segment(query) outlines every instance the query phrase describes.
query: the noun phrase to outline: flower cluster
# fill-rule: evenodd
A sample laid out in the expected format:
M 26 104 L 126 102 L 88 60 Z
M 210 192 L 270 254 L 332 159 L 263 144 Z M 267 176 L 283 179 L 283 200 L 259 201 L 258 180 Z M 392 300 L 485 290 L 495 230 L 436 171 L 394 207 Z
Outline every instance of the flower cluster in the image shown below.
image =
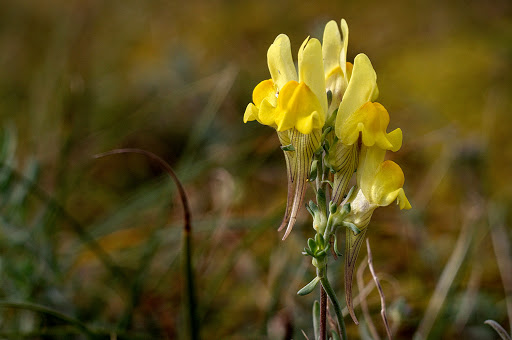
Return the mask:
M 276 130 L 283 149 L 287 167 L 288 187 L 288 199 L 285 215 L 280 229 L 286 228 L 283 240 L 288 236 L 293 227 L 309 181 L 316 181 L 319 189 L 319 183 L 329 183 L 328 201 L 338 206 L 350 204 L 350 211 L 344 218 L 344 224 L 354 225 L 359 233 L 347 230 L 346 234 L 345 271 L 346 286 L 351 286 L 354 265 L 373 212 L 377 207 L 386 206 L 396 200 L 401 210 L 412 208 L 403 191 L 404 175 L 398 164 L 384 158 L 387 150 L 395 152 L 400 149 L 402 142 L 402 131 L 397 129 L 388 133 L 389 115 L 385 107 L 376 101 L 379 94 L 376 74 L 368 57 L 364 54 L 357 54 L 353 63 L 347 62 L 348 28 L 346 21 L 342 19 L 340 29 L 335 21 L 330 21 L 325 27 L 322 43 L 315 38 L 307 38 L 299 48 L 297 70 L 293 61 L 289 37 L 283 34 L 278 36 L 268 50 L 267 57 L 271 78 L 258 84 L 253 91 L 253 102 L 247 106 L 244 116 L 244 122 L 255 120 Z M 348 184 L 356 171 L 356 187 L 352 194 L 347 196 Z M 347 304 L 354 320 L 350 290 L 347 292 Z M 316 174 L 318 161 L 322 163 L 322 173 Z M 314 218 L 319 221 L 328 219 Z

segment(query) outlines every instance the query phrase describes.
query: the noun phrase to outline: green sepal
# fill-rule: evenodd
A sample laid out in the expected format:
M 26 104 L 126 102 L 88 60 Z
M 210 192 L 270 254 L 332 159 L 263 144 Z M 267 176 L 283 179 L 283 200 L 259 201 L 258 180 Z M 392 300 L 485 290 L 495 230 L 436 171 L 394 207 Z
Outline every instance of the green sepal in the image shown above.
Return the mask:
M 314 213 L 311 209 L 308 203 L 307 204 L 306 202 L 305 207 L 307 210 L 312 216 L 313 217 L 314 217 Z
M 342 209 L 342 214 L 346 216 L 347 215 L 349 214 L 351 210 L 351 206 L 350 203 L 348 203 L 344 205 Z
M 329 184 L 332 189 L 333 186 L 334 185 L 332 181 L 328 180 L 324 180 L 320 183 L 325 183 Z
M 342 225 L 350 229 L 354 232 L 355 235 L 357 235 L 362 232 L 361 231 L 355 224 L 348 222 L 343 222 Z
M 288 144 L 290 145 L 280 146 L 280 148 L 284 151 L 295 151 L 295 146 L 294 148 L 293 144 Z
M 326 139 L 322 146 L 326 153 L 329 153 L 330 148 L 330 144 Z
M 309 202 L 309 208 L 312 212 L 313 214 L 313 218 L 314 216 L 314 214 L 318 213 L 319 209 L 318 205 L 316 205 L 311 199 Z
M 321 250 L 315 254 L 316 256 L 314 257 L 322 257 L 326 255 L 326 251 L 327 250 L 323 249 Z
M 311 182 L 315 181 L 316 177 L 317 179 L 318 169 L 318 160 L 316 159 L 312 161 L 310 174 L 308 180 Z
M 313 280 L 297 292 L 298 295 L 304 296 L 312 292 L 316 287 L 320 279 L 317 275 Z
M 325 241 L 323 235 L 319 233 L 318 232 L 315 236 L 315 240 L 314 241 L 316 242 L 316 246 L 319 248 L 323 248 Z M 309 240 L 308 241 L 309 243 Z
M 352 186 L 349 191 L 345 197 L 346 200 L 350 202 L 351 200 L 352 202 L 355 197 L 355 190 L 356 186 Z
M 321 144 L 315 152 L 314 151 L 314 156 L 320 157 L 322 154 L 324 150 L 322 145 Z
M 324 126 L 334 126 L 334 123 L 336 119 L 338 111 L 338 109 L 336 109 L 327 120 Z
M 307 241 L 308 246 L 312 253 L 314 253 L 310 256 L 314 256 L 313 254 L 314 254 L 318 248 L 316 242 L 311 238 L 310 237 Z
M 322 142 L 326 140 L 327 135 L 333 130 L 333 127 L 331 126 L 329 126 L 325 128 L 322 134 L 321 139 Z
M 314 255 L 310 249 L 305 247 L 303 252 L 301 253 L 305 256 L 309 256 L 307 255 L 314 257 Z
M 337 207 L 336 203 L 331 201 L 329 204 L 329 209 L 331 214 L 332 214 L 336 213 L 337 209 Z
M 334 235 L 334 241 L 333 248 L 336 255 L 341 257 L 342 256 L 344 255 L 340 252 L 339 253 L 338 246 L 338 242 L 337 237 L 338 236 Z
M 325 192 L 322 188 L 318 188 L 316 200 L 318 204 L 318 208 L 322 210 L 322 212 L 325 212 L 326 210 L 326 197 Z

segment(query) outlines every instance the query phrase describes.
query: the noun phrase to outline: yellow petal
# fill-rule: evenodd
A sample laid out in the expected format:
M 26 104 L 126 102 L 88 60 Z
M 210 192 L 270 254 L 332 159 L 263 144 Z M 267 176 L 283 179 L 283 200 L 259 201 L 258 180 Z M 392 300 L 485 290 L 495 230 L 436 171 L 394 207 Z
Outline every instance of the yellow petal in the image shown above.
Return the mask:
M 297 81 L 297 74 L 291 52 L 290 40 L 286 34 L 280 34 L 269 48 L 267 55 L 267 60 L 270 73 L 272 78 L 277 86 L 280 90 L 287 82 L 292 80 Z
M 328 108 L 328 115 L 338 108 L 343 96 L 343 94 L 346 88 L 346 81 L 343 75 L 342 69 L 339 66 L 333 69 L 332 69 L 330 73 L 326 76 L 325 84 L 326 90 L 330 90 L 332 94 L 331 102 Z
M 294 127 L 300 132 L 304 134 L 310 134 L 313 130 L 322 128 L 325 122 L 325 119 L 318 99 L 309 87 L 304 83 L 299 83 L 292 81 L 284 86 L 279 95 L 277 102 L 277 108 L 274 116 L 278 131 L 284 131 Z
M 327 111 L 327 101 L 324 71 L 322 49 L 320 42 L 316 39 L 311 39 L 307 38 L 303 43 L 299 51 L 298 59 L 299 71 L 299 82 L 306 84 L 317 97 L 322 109 L 321 114 L 325 115 Z
M 403 189 L 400 189 L 398 194 L 397 197 L 397 203 L 402 211 L 402 209 L 406 209 L 407 210 L 412 208 L 411 204 L 410 203 L 407 198 Z
M 347 145 L 351 145 L 357 142 L 360 135 L 362 140 L 363 145 L 370 147 L 374 145 L 386 150 L 397 150 L 401 147 L 402 139 L 401 130 L 398 129 L 389 134 L 386 132 L 389 122 L 389 115 L 387 111 L 381 104 L 377 103 L 367 102 L 352 114 L 348 116 L 341 126 L 340 131 L 340 140 Z
M 265 98 L 271 103 L 276 103 L 277 99 L 276 92 L 277 94 L 277 89 L 272 79 L 268 79 L 261 82 L 257 85 L 253 91 L 253 102 L 258 108 L 262 102 Z
M 387 134 L 387 138 L 390 143 L 391 143 L 393 147 L 390 150 L 394 152 L 398 151 L 401 148 L 402 144 L 402 129 L 398 128 Z
M 386 150 L 380 148 L 375 146 L 371 147 L 362 146 L 359 158 L 359 163 L 356 174 L 357 176 L 357 183 L 359 187 L 363 192 L 366 198 L 370 200 L 371 194 L 370 192 L 376 172 L 378 168 L 383 161 L 385 156 Z
M 347 83 L 349 83 L 353 72 L 353 64 L 349 62 L 346 62 L 346 79 Z
M 249 121 L 253 121 L 258 119 L 258 115 L 259 111 L 253 103 L 249 103 L 245 111 L 243 120 L 245 124 L 246 123 Z
M 324 31 L 322 43 L 322 50 L 324 65 L 324 69 L 326 80 L 333 70 L 340 67 L 340 55 L 342 47 L 342 42 L 340 32 L 337 24 L 333 19 L 326 24 Z
M 337 116 L 335 130 L 337 135 L 341 140 L 342 136 L 341 130 L 344 122 L 348 117 L 359 109 L 363 105 L 372 99 L 372 97 L 376 88 L 376 74 L 368 57 L 363 54 L 358 54 L 355 59 L 352 74 L 346 91 L 341 102 Z
M 369 198 L 368 196 L 369 201 L 380 206 L 387 206 L 395 200 L 398 200 L 401 209 L 410 209 L 411 207 L 407 199 L 403 190 L 404 178 L 403 172 L 399 165 L 392 161 L 389 160 L 382 163 L 377 170 L 372 184 L 370 189 Z
M 340 65 L 347 82 L 348 82 L 349 78 L 347 76 L 347 69 L 346 58 L 348 46 L 348 42 L 349 34 L 348 26 L 345 20 L 346 19 L 342 19 L 340 23 L 340 25 L 343 37 L 343 45 L 340 54 Z
M 276 128 L 277 128 L 276 121 L 281 114 L 281 110 L 276 107 L 276 106 L 271 104 L 268 100 L 264 99 L 260 104 L 258 115 L 258 120 L 261 124 L 270 126 Z

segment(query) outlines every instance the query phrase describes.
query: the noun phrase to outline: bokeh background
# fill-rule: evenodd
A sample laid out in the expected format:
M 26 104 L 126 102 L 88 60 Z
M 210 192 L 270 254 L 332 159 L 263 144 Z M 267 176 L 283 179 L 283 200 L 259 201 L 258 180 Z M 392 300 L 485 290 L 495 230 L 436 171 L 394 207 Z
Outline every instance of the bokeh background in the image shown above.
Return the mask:
M 302 214 L 291 236 L 283 243 L 276 229 L 283 215 L 286 198 L 285 164 L 274 130 L 256 123 L 242 124 L 242 116 L 255 84 L 269 77 L 265 52 L 279 32 L 290 35 L 294 56 L 306 35 L 320 38 L 326 21 L 346 19 L 350 28 L 348 60 L 361 52 L 368 54 L 378 74 L 381 101 L 391 115 L 390 130 L 400 126 L 404 132 L 404 147 L 390 157 L 401 165 L 406 176 L 405 190 L 414 208 L 406 213 L 393 206 L 376 210 L 368 235 L 372 246 L 374 267 L 381 278 L 391 324 L 397 339 L 409 339 L 415 335 L 433 339 L 498 339 L 498 335 L 484 321 L 494 319 L 510 333 L 512 323 L 511 232 L 510 227 L 512 151 L 510 140 L 512 125 L 512 5 L 510 1 L 290 1 L 116 1 L 9 0 L 0 2 L 0 301 L 0 337 L 7 339 L 57 339 L 84 338 L 84 330 L 61 317 L 70 316 L 106 339 L 185 339 L 182 272 L 180 262 L 182 211 L 174 185 L 158 166 L 139 155 L 118 155 L 94 160 L 93 155 L 116 148 L 137 147 L 159 154 L 175 168 L 187 191 L 192 208 L 194 259 L 201 335 L 210 339 L 261 339 L 304 338 L 301 329 L 312 339 L 311 305 L 318 293 L 299 298 L 295 292 L 315 276 L 310 261 L 299 253 L 312 233 L 309 216 Z M 379 335 L 384 338 L 378 293 L 374 289 L 363 299 Z M 342 260 L 328 264 L 337 290 L 342 297 Z M 371 339 L 368 326 L 356 327 L 347 319 L 349 337 Z M 362 274 L 363 286 L 372 287 L 368 268 Z M 366 252 L 363 248 L 359 258 L 364 265 Z M 37 305 L 62 313 L 59 317 Z M 364 320 L 360 305 L 356 313 Z

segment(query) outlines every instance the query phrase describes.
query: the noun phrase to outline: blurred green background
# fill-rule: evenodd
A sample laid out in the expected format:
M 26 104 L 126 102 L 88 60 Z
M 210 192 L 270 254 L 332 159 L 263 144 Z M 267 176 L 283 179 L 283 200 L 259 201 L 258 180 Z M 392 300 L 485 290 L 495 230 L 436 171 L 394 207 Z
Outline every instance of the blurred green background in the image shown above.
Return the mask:
M 194 249 L 198 305 L 202 336 L 209 339 L 279 339 L 292 333 L 294 339 L 302 339 L 301 329 L 312 339 L 311 305 L 317 293 L 299 298 L 295 293 L 315 276 L 308 259 L 299 254 L 312 233 L 309 216 L 303 212 L 291 236 L 283 243 L 276 229 L 283 215 L 286 198 L 285 164 L 274 130 L 256 123 L 242 124 L 242 116 L 257 82 L 269 78 L 265 52 L 279 32 L 290 35 L 294 57 L 306 35 L 320 38 L 326 22 L 346 18 L 350 31 L 348 58 L 352 60 L 357 53 L 366 52 L 377 71 L 381 102 L 392 116 L 389 131 L 401 126 L 405 144 L 399 152 L 387 155 L 401 165 L 406 177 L 405 190 L 414 209 L 401 213 L 396 206 L 376 210 L 368 235 L 372 246 L 374 266 L 381 279 L 396 339 L 411 339 L 415 333 L 433 339 L 498 339 L 497 334 L 483 321 L 493 318 L 509 332 L 512 322 L 511 233 L 510 226 L 512 151 L 510 137 L 512 126 L 512 3 L 508 1 L 321 1 L 317 3 L 297 1 L 115 1 L 8 1 L 0 2 L 0 117 L 1 121 L 0 220 L 0 337 L 8 339 L 64 339 L 84 337 L 83 329 L 30 305 L 7 305 L 5 301 L 38 304 L 74 318 L 107 339 L 185 338 L 180 258 L 182 210 L 173 184 L 157 165 L 138 155 L 118 155 L 95 160 L 92 155 L 116 148 L 135 147 L 152 151 L 167 160 L 176 170 L 187 191 L 193 211 Z M 365 299 L 377 331 L 384 338 L 378 294 L 374 289 Z M 342 260 L 328 265 L 337 290 L 342 297 Z M 368 326 L 356 327 L 347 319 L 350 337 L 369 339 Z M 365 284 L 372 285 L 368 269 L 362 274 Z

